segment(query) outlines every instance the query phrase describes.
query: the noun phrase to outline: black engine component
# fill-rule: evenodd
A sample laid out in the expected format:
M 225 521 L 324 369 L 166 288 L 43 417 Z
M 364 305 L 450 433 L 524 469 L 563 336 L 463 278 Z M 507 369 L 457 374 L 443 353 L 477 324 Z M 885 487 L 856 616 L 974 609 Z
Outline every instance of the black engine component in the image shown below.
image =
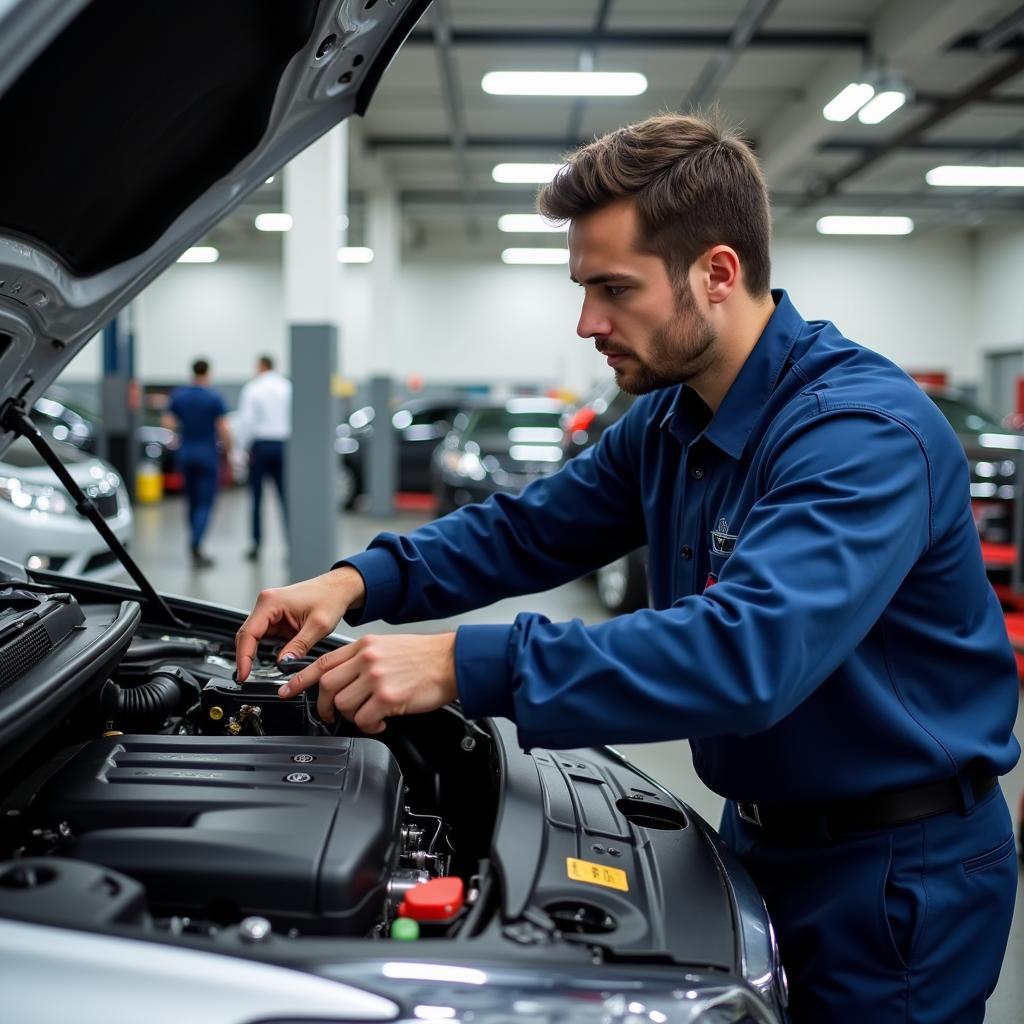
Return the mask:
M 174 666 L 165 666 L 152 672 L 146 681 L 136 686 L 124 687 L 109 679 L 101 692 L 100 699 L 102 713 L 112 724 L 134 730 L 159 727 L 166 718 L 174 712 L 182 710 L 184 704 L 199 702 L 200 686 L 197 680 L 182 669 Z
M 32 809 L 39 824 L 62 836 L 53 852 L 120 871 L 144 884 L 154 916 L 181 914 L 227 923 L 252 913 L 266 917 L 278 927 L 310 932 L 366 934 L 382 914 L 388 880 L 399 858 L 404 787 L 396 760 L 382 743 L 364 738 L 123 736 L 99 739 L 87 745 L 46 783 Z
M 244 685 L 234 681 L 234 665 L 222 658 L 208 657 L 204 662 L 203 671 L 209 678 L 202 691 L 202 708 L 199 726 L 202 733 L 223 734 L 229 723 L 243 721 L 243 707 L 259 709 L 261 727 L 271 734 L 303 734 L 322 735 L 324 731 L 312 716 L 311 704 L 315 707 L 316 689 L 309 694 L 285 701 L 278 696 L 278 688 L 288 677 L 273 664 L 258 662 L 254 667 Z

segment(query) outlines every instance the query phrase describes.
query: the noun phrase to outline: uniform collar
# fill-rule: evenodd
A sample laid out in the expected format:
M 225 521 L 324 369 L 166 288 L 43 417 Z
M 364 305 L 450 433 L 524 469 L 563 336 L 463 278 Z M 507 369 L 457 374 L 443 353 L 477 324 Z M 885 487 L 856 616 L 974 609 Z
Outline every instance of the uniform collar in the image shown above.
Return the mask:
M 681 440 L 690 440 L 703 428 L 703 436 L 726 454 L 735 459 L 740 457 L 752 431 L 762 414 L 765 405 L 775 389 L 784 366 L 805 323 L 783 289 L 773 289 L 771 294 L 776 307 L 756 344 L 726 394 L 717 412 L 708 422 L 709 409 L 688 385 L 680 385 L 675 398 L 661 425 L 670 429 Z

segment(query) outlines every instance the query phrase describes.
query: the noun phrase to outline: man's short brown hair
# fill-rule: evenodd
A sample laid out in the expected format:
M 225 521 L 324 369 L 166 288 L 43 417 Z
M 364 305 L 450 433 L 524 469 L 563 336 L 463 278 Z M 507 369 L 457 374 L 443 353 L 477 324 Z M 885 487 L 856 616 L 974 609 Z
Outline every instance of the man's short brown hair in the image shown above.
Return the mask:
M 716 118 L 664 113 L 614 131 L 568 155 L 566 165 L 538 195 L 537 205 L 541 214 L 553 220 L 571 220 L 588 214 L 620 199 L 633 199 L 641 228 L 636 247 L 661 257 L 674 281 L 682 281 L 695 258 L 716 244 L 731 246 L 740 257 L 746 289 L 754 297 L 764 296 L 770 288 L 770 215 L 767 188 L 756 157 L 737 132 L 722 125 Z

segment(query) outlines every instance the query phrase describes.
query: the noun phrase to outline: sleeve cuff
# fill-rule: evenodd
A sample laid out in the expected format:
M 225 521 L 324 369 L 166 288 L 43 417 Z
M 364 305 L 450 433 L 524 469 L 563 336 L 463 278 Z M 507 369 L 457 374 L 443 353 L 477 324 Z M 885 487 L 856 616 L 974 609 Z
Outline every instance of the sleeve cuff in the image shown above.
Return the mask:
M 470 718 L 497 716 L 514 719 L 513 681 L 508 654 L 513 627 L 502 625 L 467 625 L 459 628 L 456 634 L 455 651 L 456 682 L 463 711 Z
M 343 619 L 351 627 L 386 618 L 399 603 L 402 591 L 401 575 L 396 561 L 388 551 L 378 548 L 372 548 L 359 554 L 336 562 L 331 569 L 349 566 L 355 569 L 362 576 L 365 587 L 365 601 L 363 606 L 346 614 Z

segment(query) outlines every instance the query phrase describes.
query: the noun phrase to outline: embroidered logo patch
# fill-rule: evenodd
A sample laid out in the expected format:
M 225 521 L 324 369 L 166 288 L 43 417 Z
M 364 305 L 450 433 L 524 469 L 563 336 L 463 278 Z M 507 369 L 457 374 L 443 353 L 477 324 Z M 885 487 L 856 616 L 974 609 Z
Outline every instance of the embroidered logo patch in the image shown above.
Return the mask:
M 729 533 L 729 521 L 723 517 L 719 519 L 716 528 L 711 531 L 711 540 L 712 550 L 715 554 L 724 555 L 731 554 L 735 547 L 737 536 Z

